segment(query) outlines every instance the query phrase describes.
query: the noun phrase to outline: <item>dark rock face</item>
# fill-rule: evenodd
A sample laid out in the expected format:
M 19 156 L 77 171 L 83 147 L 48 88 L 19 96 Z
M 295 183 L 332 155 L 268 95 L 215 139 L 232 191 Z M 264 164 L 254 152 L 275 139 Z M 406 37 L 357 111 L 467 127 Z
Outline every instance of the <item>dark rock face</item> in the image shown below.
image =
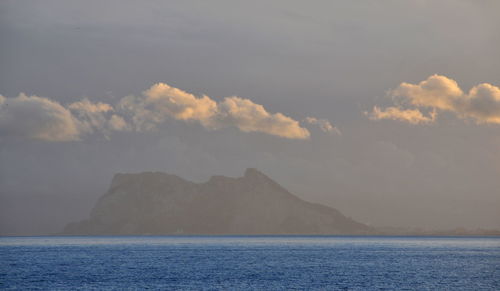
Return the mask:
M 163 173 L 118 174 L 113 178 L 110 189 L 99 199 L 87 220 L 67 225 L 62 234 L 82 235 L 177 234 L 368 234 L 374 232 L 371 228 L 346 217 L 333 208 L 304 201 L 292 194 L 256 169 L 247 169 L 244 176 L 239 178 L 232 178 L 221 176 L 214 176 L 206 183 L 193 183 L 176 176 Z

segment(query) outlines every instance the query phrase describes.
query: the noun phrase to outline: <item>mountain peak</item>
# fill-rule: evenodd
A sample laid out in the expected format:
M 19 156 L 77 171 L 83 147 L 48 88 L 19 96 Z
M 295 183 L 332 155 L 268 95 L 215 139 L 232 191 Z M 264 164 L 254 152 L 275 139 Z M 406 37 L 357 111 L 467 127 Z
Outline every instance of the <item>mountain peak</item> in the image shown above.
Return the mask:
M 244 177 L 247 178 L 264 178 L 269 179 L 267 176 L 255 168 L 248 168 L 245 170 Z

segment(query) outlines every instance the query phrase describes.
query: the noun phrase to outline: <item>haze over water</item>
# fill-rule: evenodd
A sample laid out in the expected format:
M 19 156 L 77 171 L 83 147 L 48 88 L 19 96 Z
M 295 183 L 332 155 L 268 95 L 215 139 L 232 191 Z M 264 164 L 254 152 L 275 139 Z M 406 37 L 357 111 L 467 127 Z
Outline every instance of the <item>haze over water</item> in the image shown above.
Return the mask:
M 444 230 L 464 227 L 470 229 L 500 229 L 500 60 L 499 53 L 500 1 L 413 0 L 407 1 L 260 1 L 131 1 L 127 0 L 89 1 L 46 0 L 42 1 L 0 1 L 0 235 L 42 235 L 59 232 L 69 222 L 86 219 L 116 173 L 164 172 L 197 182 L 205 182 L 215 175 L 239 177 L 246 168 L 257 168 L 301 199 L 333 207 L 356 221 L 373 226 Z
M 8 290 L 96 290 L 105 289 L 112 290 L 159 289 L 182 290 L 396 290 L 410 289 L 427 290 L 497 290 L 500 286 L 500 237 L 362 237 L 336 236 L 185 236 L 159 237 L 129 236 L 125 237 L 18 237 L 0 238 L 0 288 Z

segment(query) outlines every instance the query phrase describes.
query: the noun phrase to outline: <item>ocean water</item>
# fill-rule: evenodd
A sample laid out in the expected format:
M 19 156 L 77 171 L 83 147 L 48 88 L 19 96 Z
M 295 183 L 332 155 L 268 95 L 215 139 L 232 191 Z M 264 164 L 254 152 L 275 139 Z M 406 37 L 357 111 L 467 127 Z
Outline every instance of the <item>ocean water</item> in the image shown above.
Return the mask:
M 500 237 L 465 238 L 461 237 L 359 237 L 337 236 L 227 236 L 220 237 L 204 236 L 183 237 L 155 236 L 149 237 L 132 236 L 124 237 L 0 237 L 0 290 L 142 290 L 146 289 L 173 290 L 500 290 Z

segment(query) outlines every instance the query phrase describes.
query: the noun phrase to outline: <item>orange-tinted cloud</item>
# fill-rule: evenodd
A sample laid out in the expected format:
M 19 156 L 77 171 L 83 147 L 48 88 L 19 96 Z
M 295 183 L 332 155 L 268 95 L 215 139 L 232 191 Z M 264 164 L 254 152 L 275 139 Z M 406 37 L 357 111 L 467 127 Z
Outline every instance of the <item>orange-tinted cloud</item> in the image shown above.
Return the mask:
M 414 124 L 429 123 L 434 122 L 435 118 L 435 114 L 430 114 L 430 116 L 425 116 L 420 110 L 416 109 L 403 109 L 396 107 L 388 107 L 384 109 L 380 109 L 379 107 L 375 106 L 371 112 L 365 112 L 369 117 L 370 119 L 375 120 L 386 119 L 402 121 L 407 122 Z
M 307 139 L 311 136 L 309 130 L 301 125 L 299 121 L 280 113 L 272 113 L 266 110 L 263 106 L 248 99 L 235 96 L 226 97 L 219 102 L 205 95 L 199 97 L 164 83 L 159 83 L 150 87 L 140 96 L 125 96 L 115 105 L 98 102 L 93 102 L 86 98 L 63 107 L 59 102 L 46 98 L 21 94 L 15 98 L 6 98 L 0 95 L 0 133 L 6 136 L 19 136 L 50 141 L 68 141 L 79 140 L 84 135 L 98 132 L 108 138 L 112 131 L 146 131 L 156 129 L 158 125 L 170 119 L 199 123 L 205 128 L 211 130 L 233 127 L 243 132 L 259 132 L 279 137 L 291 139 Z M 339 132 L 328 120 L 309 117 L 304 122 L 319 126 L 323 132 Z
M 391 90 L 389 94 L 398 105 L 389 107 L 385 109 L 381 109 L 375 106 L 369 115 L 371 119 L 390 119 L 404 121 L 415 124 L 420 123 L 429 123 L 434 122 L 437 114 L 444 111 L 454 113 L 459 119 L 470 119 L 479 124 L 486 123 L 500 124 L 500 88 L 487 83 L 483 83 L 472 87 L 468 93 L 463 92 L 455 80 L 440 75 L 433 75 L 418 84 L 402 83 L 395 89 Z M 434 113 L 429 116 L 425 116 L 420 109 L 430 110 Z
M 235 96 L 223 98 L 223 101 L 218 102 L 205 95 L 198 97 L 177 88 L 172 87 L 164 83 L 157 83 L 144 92 L 142 97 L 125 97 L 118 106 L 134 113 L 133 120 L 139 128 L 149 129 L 169 118 L 191 122 L 197 122 L 207 129 L 214 130 L 229 127 L 235 127 L 244 132 L 259 132 L 290 139 L 307 139 L 310 135 L 309 131 L 300 125 L 299 122 L 281 113 L 270 113 L 263 106 L 248 99 Z

